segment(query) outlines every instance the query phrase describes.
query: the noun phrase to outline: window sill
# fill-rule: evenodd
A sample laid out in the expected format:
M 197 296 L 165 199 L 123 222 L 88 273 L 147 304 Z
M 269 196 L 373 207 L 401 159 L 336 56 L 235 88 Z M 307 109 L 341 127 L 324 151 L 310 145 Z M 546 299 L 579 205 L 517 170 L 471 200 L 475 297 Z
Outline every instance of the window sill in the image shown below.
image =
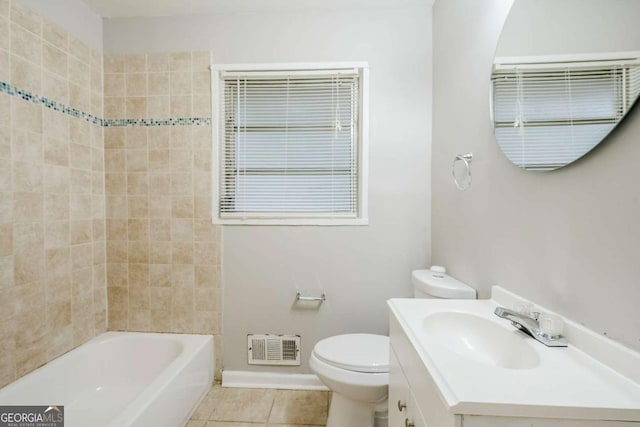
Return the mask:
M 219 225 L 230 225 L 234 226 L 241 225 L 266 226 L 325 226 L 367 226 L 369 223 L 368 218 L 337 218 L 333 219 L 329 218 L 324 219 L 320 218 L 265 218 L 227 219 L 213 218 L 212 223 Z

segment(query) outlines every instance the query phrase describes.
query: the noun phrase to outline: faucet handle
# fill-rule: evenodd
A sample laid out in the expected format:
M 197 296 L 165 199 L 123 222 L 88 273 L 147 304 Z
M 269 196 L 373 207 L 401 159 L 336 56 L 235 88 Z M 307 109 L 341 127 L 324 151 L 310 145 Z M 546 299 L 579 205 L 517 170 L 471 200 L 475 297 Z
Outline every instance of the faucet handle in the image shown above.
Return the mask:
M 533 317 L 533 312 L 534 306 L 532 303 L 525 301 L 516 301 L 513 305 L 513 309 L 516 313 L 530 317 Z
M 553 314 L 543 313 L 539 315 L 540 332 L 544 335 L 551 338 L 555 338 L 561 336 L 564 328 L 564 323 L 561 317 Z

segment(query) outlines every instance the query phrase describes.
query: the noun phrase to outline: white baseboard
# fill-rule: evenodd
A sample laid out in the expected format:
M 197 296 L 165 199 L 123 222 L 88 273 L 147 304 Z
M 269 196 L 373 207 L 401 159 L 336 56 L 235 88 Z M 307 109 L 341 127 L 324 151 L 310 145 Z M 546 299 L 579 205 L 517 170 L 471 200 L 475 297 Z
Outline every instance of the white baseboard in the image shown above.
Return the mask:
M 285 389 L 300 390 L 319 390 L 328 391 L 329 389 L 313 374 L 296 374 L 268 372 L 238 371 L 223 370 L 222 375 L 222 387 L 251 388 Z

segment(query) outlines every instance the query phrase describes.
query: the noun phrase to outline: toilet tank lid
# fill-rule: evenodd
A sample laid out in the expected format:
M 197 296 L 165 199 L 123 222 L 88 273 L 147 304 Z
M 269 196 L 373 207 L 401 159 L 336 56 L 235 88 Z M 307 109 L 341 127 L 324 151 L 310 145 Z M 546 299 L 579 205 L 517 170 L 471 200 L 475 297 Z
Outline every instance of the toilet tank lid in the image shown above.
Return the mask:
M 466 284 L 446 274 L 435 273 L 426 269 L 424 270 L 414 270 L 412 273 L 412 283 L 415 288 L 427 294 L 438 298 L 449 299 L 476 299 L 476 291 Z
M 344 334 L 323 339 L 316 344 L 313 350 L 314 355 L 324 362 L 342 369 L 358 372 L 371 373 L 386 373 L 389 369 L 389 338 L 385 336 L 373 334 Z

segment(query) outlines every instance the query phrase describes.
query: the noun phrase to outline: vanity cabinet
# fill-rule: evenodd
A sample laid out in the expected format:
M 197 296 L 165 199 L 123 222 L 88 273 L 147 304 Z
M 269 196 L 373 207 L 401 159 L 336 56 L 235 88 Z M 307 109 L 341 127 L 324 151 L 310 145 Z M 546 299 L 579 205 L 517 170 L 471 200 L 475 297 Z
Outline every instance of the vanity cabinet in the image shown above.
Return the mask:
M 393 349 L 390 350 L 389 393 L 389 427 L 427 427 L 427 425 L 410 388 L 408 381 L 400 365 Z
M 461 417 L 450 414 L 441 399 L 434 383 L 409 340 L 396 319 L 392 314 L 390 324 L 390 344 L 389 395 L 389 427 L 409 427 L 412 420 L 415 427 L 461 427 Z M 406 409 L 402 409 L 398 405 L 398 401 L 406 402 Z
M 634 422 L 541 418 L 519 417 L 516 410 L 514 416 L 495 416 L 487 415 L 455 414 L 455 409 L 448 406 L 434 379 L 431 375 L 393 312 L 390 317 L 389 408 L 389 427 L 552 427 L 640 427 L 640 422 Z M 443 383 L 447 379 L 439 378 Z

